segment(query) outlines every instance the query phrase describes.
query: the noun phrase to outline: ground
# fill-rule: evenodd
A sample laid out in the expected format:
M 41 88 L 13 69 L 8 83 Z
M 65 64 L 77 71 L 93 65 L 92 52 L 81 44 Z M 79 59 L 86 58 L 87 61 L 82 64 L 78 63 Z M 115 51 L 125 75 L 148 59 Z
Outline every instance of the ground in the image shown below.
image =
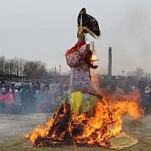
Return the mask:
M 40 124 L 44 124 L 46 120 L 52 114 L 38 114 L 18 115 L 2 115 L 1 113 L 0 118 L 0 151 L 71 151 L 69 150 L 76 151 L 112 151 L 111 149 L 107 149 L 102 147 L 80 147 L 70 146 L 50 147 L 34 147 L 29 140 L 28 140 L 23 136 L 26 134 L 30 132 L 36 125 Z M 123 149 L 125 151 L 151 151 L 151 114 L 148 114 L 141 118 L 136 120 L 129 119 L 128 117 L 124 117 L 123 126 L 123 130 L 128 134 L 130 134 L 134 136 L 139 140 L 138 144 L 135 145 L 131 147 Z

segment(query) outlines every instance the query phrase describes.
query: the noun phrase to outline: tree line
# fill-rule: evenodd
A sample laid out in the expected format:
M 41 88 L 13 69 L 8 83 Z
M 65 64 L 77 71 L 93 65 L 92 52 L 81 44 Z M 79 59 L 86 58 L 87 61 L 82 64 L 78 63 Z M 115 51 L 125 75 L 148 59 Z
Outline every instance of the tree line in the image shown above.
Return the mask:
M 13 79 L 11 78 L 20 79 L 53 79 L 58 77 L 59 75 L 60 77 L 60 71 L 56 71 L 58 70 L 51 68 L 53 69 L 47 69 L 47 64 L 41 61 L 31 61 L 20 58 L 15 57 L 12 59 L 7 59 L 3 56 L 0 56 L 0 79 Z M 126 73 L 126 76 L 146 77 L 149 79 L 151 78 L 151 74 L 145 73 L 142 68 L 139 67 L 134 70 L 135 71 L 130 71 Z M 61 69 L 61 66 L 60 67 Z
M 3 56 L 0 56 L 0 77 L 3 78 L 8 79 L 12 78 L 21 79 L 25 78 L 26 79 L 49 79 L 55 76 L 59 75 L 59 71 L 58 73 L 57 71 L 52 69 L 50 70 L 48 70 L 46 66 L 47 66 L 46 63 L 45 63 L 41 61 L 31 61 L 23 59 L 18 59 L 20 58 L 15 57 L 12 59 L 7 59 Z

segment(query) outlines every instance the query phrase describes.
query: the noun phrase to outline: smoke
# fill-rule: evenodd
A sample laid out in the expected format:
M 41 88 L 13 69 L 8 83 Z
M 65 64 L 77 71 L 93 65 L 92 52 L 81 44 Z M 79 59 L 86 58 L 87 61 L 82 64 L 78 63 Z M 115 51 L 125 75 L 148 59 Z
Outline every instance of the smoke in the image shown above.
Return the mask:
M 146 72 L 150 72 L 149 65 L 151 63 L 150 59 L 151 51 L 150 52 L 151 45 L 150 41 L 151 41 L 150 35 L 151 31 L 151 18 L 150 16 L 151 12 L 150 8 L 151 4 L 151 1 L 143 0 L 145 1 L 139 0 L 137 2 L 135 1 L 117 2 L 118 6 L 112 8 L 109 12 L 112 11 L 112 14 L 108 14 L 112 17 L 109 18 L 110 20 L 107 31 L 106 32 L 103 28 L 102 31 L 102 38 L 100 41 L 103 43 L 100 45 L 105 45 L 105 47 L 102 52 L 100 54 L 102 57 L 101 61 L 104 61 L 104 53 L 102 56 L 102 54 L 105 48 L 106 52 L 107 52 L 108 48 L 108 47 L 112 47 L 113 53 L 113 65 L 112 70 L 113 68 L 113 74 L 117 73 L 121 75 L 124 69 L 125 73 L 129 71 L 133 71 L 138 67 L 142 68 Z M 106 62 L 108 62 L 108 59 L 106 55 Z M 103 44 L 105 43 L 109 44 L 107 45 Z M 104 65 L 104 63 L 101 64 Z M 119 7 L 118 9 L 116 8 Z M 108 27 L 103 27 L 106 28 Z
M 150 41 L 151 39 L 149 33 L 151 32 L 150 28 L 151 22 L 151 20 L 149 16 L 150 12 L 150 8 L 146 5 L 146 1 L 143 3 L 139 3 L 139 2 L 134 4 L 130 7 L 128 12 L 125 16 L 125 24 L 124 26 L 125 30 L 124 34 L 126 42 L 125 40 L 124 44 L 125 42 L 125 48 L 128 53 L 125 53 L 126 61 L 132 63 L 130 64 L 134 64 L 134 67 L 140 67 L 147 71 L 147 72 L 151 72 L 150 71 L 148 64 L 150 64 L 151 63 L 150 60 L 151 50 L 150 52 L 151 45 Z
M 91 76 L 92 88 L 97 91 L 100 91 L 100 79 L 101 81 L 100 77 L 101 78 L 99 74 L 98 74 L 93 70 L 91 70 Z

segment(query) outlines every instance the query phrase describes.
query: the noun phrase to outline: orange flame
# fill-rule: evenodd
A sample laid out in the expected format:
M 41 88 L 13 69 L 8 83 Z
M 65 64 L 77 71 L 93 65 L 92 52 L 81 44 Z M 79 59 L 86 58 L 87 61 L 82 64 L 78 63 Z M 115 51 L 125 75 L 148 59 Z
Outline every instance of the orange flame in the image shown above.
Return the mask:
M 129 95 L 125 95 L 121 98 L 117 100 L 116 99 L 114 100 L 108 97 L 109 98 L 103 98 L 103 100 L 99 101 L 95 109 L 95 115 L 92 117 L 88 117 L 87 114 L 81 113 L 83 114 L 77 115 L 71 112 L 69 103 L 64 102 L 61 107 L 56 109 L 54 113 L 54 116 L 46 123 L 46 127 L 38 126 L 27 136 L 31 140 L 34 145 L 39 146 L 44 146 L 62 144 L 68 144 L 83 145 L 81 144 L 93 145 L 98 144 L 102 146 L 106 146 L 106 140 L 109 140 L 112 136 L 116 136 L 118 134 L 122 131 L 122 116 L 127 114 L 131 116 L 132 118 L 136 118 L 141 117 L 144 113 L 143 111 L 140 107 L 139 109 L 139 105 L 138 101 L 140 96 L 138 91 L 136 91 Z
M 98 60 L 97 59 L 95 52 L 94 54 L 93 52 L 91 60 L 94 61 Z

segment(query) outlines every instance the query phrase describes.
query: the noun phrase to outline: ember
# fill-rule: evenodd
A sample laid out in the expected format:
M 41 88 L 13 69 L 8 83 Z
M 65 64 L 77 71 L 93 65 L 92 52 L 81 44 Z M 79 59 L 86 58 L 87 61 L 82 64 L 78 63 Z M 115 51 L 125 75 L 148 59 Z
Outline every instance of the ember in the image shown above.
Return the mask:
M 44 128 L 41 126 L 37 126 L 29 136 L 28 136 L 35 146 L 48 146 L 65 145 L 63 144 L 70 145 L 90 145 L 90 146 L 94 145 L 98 145 L 108 147 L 110 147 L 110 143 L 108 140 L 114 136 L 115 136 L 122 132 L 122 115 L 129 114 L 131 117 L 136 118 L 140 117 L 143 113 L 143 110 L 139 108 L 139 106 L 136 99 L 138 99 L 139 95 L 139 93 L 137 96 L 135 91 L 135 95 L 133 94 L 126 96 L 123 97 L 123 100 L 119 101 L 113 100 L 109 100 L 103 99 L 98 102 L 96 107 L 94 116 L 90 117 L 89 117 L 87 113 L 83 113 L 79 115 L 78 115 L 71 111 L 71 109 L 70 105 L 67 100 L 63 102 L 60 107 L 57 107 L 52 118 L 46 123 L 46 127 Z

